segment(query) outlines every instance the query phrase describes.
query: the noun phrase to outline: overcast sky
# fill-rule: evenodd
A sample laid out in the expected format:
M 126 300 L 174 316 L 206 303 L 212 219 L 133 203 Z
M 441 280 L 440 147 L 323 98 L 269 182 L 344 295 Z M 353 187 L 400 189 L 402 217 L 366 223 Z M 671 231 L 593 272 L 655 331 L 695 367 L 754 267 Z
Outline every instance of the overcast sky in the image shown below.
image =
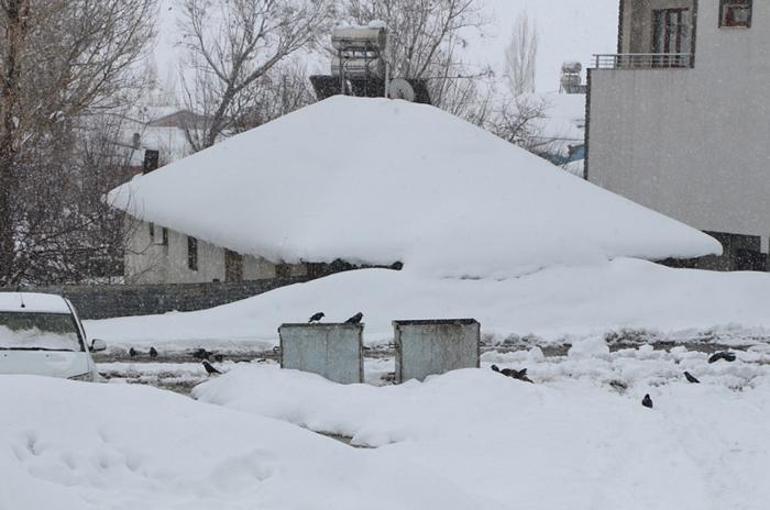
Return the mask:
M 578 61 L 586 65 L 594 53 L 615 53 L 617 30 L 618 0 L 477 0 L 491 21 L 482 34 L 469 34 L 468 60 L 481 66 L 489 64 L 499 73 L 502 68 L 504 50 L 510 39 L 510 34 L 517 16 L 524 8 L 534 18 L 540 35 L 537 72 L 537 92 L 546 92 L 558 89 L 561 64 L 565 61 Z M 174 46 L 178 41 L 176 22 L 179 0 L 159 0 L 161 6 L 160 33 L 155 54 L 160 79 L 165 79 L 175 72 L 178 65 L 178 49 Z M 326 69 L 317 69 L 318 63 L 311 65 L 311 71 L 318 72 Z

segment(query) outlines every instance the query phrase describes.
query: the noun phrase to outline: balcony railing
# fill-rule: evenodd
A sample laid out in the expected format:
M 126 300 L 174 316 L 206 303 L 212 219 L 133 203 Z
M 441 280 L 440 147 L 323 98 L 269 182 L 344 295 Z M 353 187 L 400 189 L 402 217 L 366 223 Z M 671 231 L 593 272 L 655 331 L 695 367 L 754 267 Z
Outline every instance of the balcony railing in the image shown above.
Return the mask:
M 670 68 L 688 68 L 692 67 L 693 55 L 689 53 L 683 54 L 641 53 L 627 54 L 604 54 L 594 55 L 594 65 L 596 69 L 647 69 Z

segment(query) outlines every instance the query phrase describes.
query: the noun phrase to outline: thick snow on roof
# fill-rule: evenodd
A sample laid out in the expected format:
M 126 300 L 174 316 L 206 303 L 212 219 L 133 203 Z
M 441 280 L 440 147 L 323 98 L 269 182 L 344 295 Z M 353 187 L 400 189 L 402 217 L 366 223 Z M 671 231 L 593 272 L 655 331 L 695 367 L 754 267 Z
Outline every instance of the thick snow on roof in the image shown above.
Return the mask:
M 128 183 L 110 193 L 110 202 L 138 217 L 242 253 L 258 254 L 274 261 L 330 261 L 339 258 L 362 263 L 387 264 L 402 260 L 408 269 L 422 269 L 441 276 L 508 277 L 550 265 L 583 263 L 623 256 L 659 259 L 670 257 L 695 257 L 722 251 L 718 243 L 706 235 L 567 174 L 539 158 L 437 108 L 398 101 L 336 97 L 315 104 Z
M 30 312 L 53 313 L 63 313 L 67 314 L 71 313 L 66 301 L 60 296 L 51 294 L 8 292 L 0 292 L 0 312 Z

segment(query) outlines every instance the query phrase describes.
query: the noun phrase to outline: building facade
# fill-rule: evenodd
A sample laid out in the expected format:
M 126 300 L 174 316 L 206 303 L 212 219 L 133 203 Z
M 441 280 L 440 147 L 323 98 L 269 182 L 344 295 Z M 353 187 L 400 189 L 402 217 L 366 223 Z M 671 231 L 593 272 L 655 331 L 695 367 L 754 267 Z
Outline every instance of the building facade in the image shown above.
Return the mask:
M 768 238 L 770 234 L 770 64 L 770 2 L 763 0 L 620 0 L 618 55 L 596 55 L 594 69 L 589 70 L 587 180 L 713 235 L 725 245 L 725 256 L 701 261 L 693 265 L 730 270 L 767 268 Z
M 241 255 L 226 249 L 167 228 L 137 220 L 129 219 L 129 239 L 125 259 L 125 274 L 126 282 L 132 284 L 164 284 L 187 283 L 230 282 L 283 278 L 318 276 L 327 268 L 309 264 L 275 264 L 263 258 L 250 255 Z

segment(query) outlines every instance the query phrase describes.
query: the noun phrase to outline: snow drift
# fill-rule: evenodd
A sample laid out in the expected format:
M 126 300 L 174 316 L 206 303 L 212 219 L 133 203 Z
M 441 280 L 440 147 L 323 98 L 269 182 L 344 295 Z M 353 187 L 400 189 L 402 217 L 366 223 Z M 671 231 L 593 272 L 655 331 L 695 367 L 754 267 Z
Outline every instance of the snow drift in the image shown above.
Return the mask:
M 506 277 L 557 264 L 577 264 L 624 256 L 644 258 L 693 257 L 722 252 L 717 241 L 689 227 L 566 174 L 545 161 L 437 108 L 398 101 L 334 97 L 303 109 L 144 176 L 140 176 L 109 193 L 109 202 L 135 216 L 245 254 L 258 254 L 276 262 L 329 262 L 339 258 L 358 263 L 387 264 L 402 261 L 409 269 L 442 276 Z
M 18 510 L 53 508 L 59 510 L 116 509 L 263 509 L 278 510 L 441 509 L 494 508 L 477 497 L 469 497 L 463 487 L 448 483 L 438 474 L 425 472 L 410 463 L 376 458 L 371 452 L 354 449 L 286 423 L 203 404 L 177 394 L 135 385 L 100 385 L 34 377 L 2 376 L 0 380 L 0 406 L 7 411 L 0 422 L 0 508 Z
M 237 369 L 195 389 L 197 398 L 231 408 L 351 436 L 359 444 L 379 446 L 378 457 L 416 462 L 427 472 L 441 473 L 445 478 L 483 498 L 495 499 L 501 509 L 648 510 L 765 509 L 770 492 L 765 473 L 770 466 L 770 450 L 766 439 L 770 429 L 770 382 L 766 371 L 740 392 L 705 380 L 701 385 L 687 384 L 678 370 L 679 382 L 654 386 L 641 383 L 623 394 L 588 380 L 565 380 L 542 384 L 521 383 L 484 369 L 463 370 L 397 386 L 338 385 L 311 374 L 252 366 Z M 650 393 L 656 405 L 652 410 L 640 406 L 643 394 Z M 586 368 L 595 365 L 594 360 L 582 360 Z M 707 365 L 703 358 L 697 366 Z
M 284 322 L 305 322 L 316 311 L 325 311 L 328 321 L 342 321 L 359 311 L 364 313 L 366 343 L 373 344 L 393 339 L 391 320 L 473 317 L 480 321 L 483 333 L 496 335 L 500 341 L 510 335 L 524 336 L 534 334 L 544 342 L 575 339 L 626 328 L 645 329 L 668 334 L 691 330 L 690 339 L 699 331 L 718 327 L 738 333 L 738 343 L 745 343 L 753 336 L 768 336 L 770 324 L 766 303 L 770 302 L 770 275 L 761 273 L 722 273 L 698 270 L 673 269 L 645 261 L 630 259 L 618 259 L 606 264 L 582 267 L 555 267 L 515 279 L 501 280 L 468 280 L 427 278 L 409 272 L 372 269 L 353 271 L 279 289 L 241 301 L 204 311 L 92 321 L 84 325 L 91 338 L 103 338 L 111 347 L 162 344 L 167 349 L 201 346 L 234 349 L 271 347 L 277 343 L 277 327 Z

